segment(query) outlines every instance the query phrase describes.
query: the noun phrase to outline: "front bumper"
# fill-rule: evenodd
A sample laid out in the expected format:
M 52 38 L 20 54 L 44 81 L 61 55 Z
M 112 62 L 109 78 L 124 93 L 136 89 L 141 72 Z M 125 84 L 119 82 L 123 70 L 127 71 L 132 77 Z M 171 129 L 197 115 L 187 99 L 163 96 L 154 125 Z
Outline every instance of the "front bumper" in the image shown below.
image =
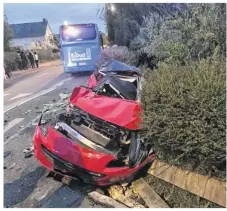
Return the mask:
M 34 149 L 36 157 L 40 163 L 44 166 L 49 170 L 60 174 L 69 176 L 73 178 L 80 179 L 87 183 L 95 184 L 101 186 L 105 186 L 120 182 L 129 180 L 143 167 L 147 164 L 152 162 L 155 156 L 152 154 L 147 158 L 139 165 L 133 168 L 130 168 L 126 166 L 122 167 L 107 167 L 108 163 L 116 158 L 115 156 L 108 154 L 100 153 L 96 151 L 89 149 L 83 147 L 78 144 L 74 143 L 72 140 L 65 137 L 60 133 L 54 129 L 48 126 L 48 134 L 46 138 L 41 131 L 39 126 L 37 126 L 34 136 Z

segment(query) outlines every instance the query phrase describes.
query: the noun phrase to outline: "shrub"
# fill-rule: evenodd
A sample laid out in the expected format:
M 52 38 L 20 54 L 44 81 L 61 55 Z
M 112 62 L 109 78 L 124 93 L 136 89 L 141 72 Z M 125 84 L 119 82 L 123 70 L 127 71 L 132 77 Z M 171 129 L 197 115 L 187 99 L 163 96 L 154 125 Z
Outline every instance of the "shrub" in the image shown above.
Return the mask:
M 220 48 L 219 55 L 226 56 L 226 4 L 188 4 L 188 9 L 184 11 L 181 15 L 173 18 L 164 18 L 160 15 L 156 14 L 151 14 L 144 18 L 144 25 L 140 27 L 139 35 L 130 42 L 130 49 L 150 55 L 155 56 L 159 62 L 167 59 L 171 59 L 179 62 L 183 65 L 189 61 L 195 61 L 212 56 L 217 46 Z
M 226 99 L 225 88 L 225 71 L 226 63 L 222 59 L 218 60 L 213 57 L 212 59 L 202 60 L 196 63 L 192 63 L 189 65 L 181 66 L 175 63 L 162 63 L 157 70 L 148 73 L 147 81 L 144 85 L 141 99 L 144 112 L 143 116 L 144 122 L 144 126 L 148 140 L 154 142 L 154 148 L 159 159 L 174 165 L 178 165 L 187 169 L 196 171 L 202 174 L 214 176 L 225 179 L 226 165 L 226 141 L 225 136 L 226 122 L 225 103 Z
M 15 61 L 16 57 L 16 52 L 5 52 L 4 55 L 4 64 L 6 65 L 6 69 L 7 73 L 9 71 L 13 71 L 17 69 L 17 65 Z
M 98 61 L 97 64 L 98 68 L 99 67 L 106 62 L 112 59 L 114 59 L 122 62 L 133 63 L 133 56 L 132 52 L 129 51 L 127 47 L 123 46 L 111 46 L 113 47 L 106 48 L 102 50 Z
M 39 60 L 42 62 L 43 61 L 48 61 L 53 60 L 60 59 L 60 55 L 56 52 L 52 51 L 55 50 L 56 50 L 57 47 L 56 44 L 51 42 L 52 43 L 47 42 L 37 43 L 33 42 L 35 43 L 32 43 L 32 50 L 33 52 L 37 52 L 38 56 L 39 56 Z
M 58 53 L 53 53 L 53 49 L 44 49 L 42 50 L 38 50 L 36 51 L 39 57 L 39 60 L 42 61 L 48 61 L 53 60 L 60 59 L 60 57 Z

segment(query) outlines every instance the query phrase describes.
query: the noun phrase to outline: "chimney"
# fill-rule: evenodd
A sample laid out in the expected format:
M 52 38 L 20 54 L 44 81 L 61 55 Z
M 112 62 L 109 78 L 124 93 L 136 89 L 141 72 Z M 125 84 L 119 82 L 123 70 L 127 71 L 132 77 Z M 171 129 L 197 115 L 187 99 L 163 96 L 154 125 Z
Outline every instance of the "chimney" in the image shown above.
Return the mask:
M 48 21 L 46 18 L 45 18 L 43 18 L 43 23 L 46 23 L 47 25 Z

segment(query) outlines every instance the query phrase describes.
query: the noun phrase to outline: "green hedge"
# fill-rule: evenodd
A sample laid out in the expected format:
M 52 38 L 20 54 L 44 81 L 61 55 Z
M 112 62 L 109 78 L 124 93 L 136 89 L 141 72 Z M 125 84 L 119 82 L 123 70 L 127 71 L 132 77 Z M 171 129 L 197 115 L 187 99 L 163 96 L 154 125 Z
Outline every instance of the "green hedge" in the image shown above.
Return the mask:
M 53 50 L 54 49 L 45 49 L 41 50 L 33 50 L 34 53 L 36 51 L 39 57 L 39 60 L 42 61 L 48 61 L 60 59 L 60 57 L 58 53 L 54 53 Z
M 6 66 L 6 71 L 13 71 L 18 69 L 17 65 L 15 61 L 17 54 L 16 52 L 4 52 L 4 63 Z
M 154 148 L 159 159 L 175 165 L 207 175 L 215 176 L 225 180 L 226 170 L 226 111 L 225 113 L 226 105 L 225 75 L 226 65 L 225 61 L 213 58 L 183 66 L 178 65 L 173 63 L 169 64 L 161 63 L 158 69 L 148 74 L 146 81 L 143 87 L 142 98 L 142 105 L 144 109 L 143 119 L 147 138 L 154 143 Z

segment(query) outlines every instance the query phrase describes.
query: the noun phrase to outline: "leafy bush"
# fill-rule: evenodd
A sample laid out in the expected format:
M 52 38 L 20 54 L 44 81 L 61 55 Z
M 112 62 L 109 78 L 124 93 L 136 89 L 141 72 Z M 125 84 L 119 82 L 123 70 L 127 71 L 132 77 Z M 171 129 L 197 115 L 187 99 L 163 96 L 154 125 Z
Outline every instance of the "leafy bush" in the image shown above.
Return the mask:
M 6 65 L 6 69 L 7 73 L 9 71 L 13 71 L 17 69 L 17 65 L 15 61 L 16 57 L 16 52 L 5 52 L 4 55 L 4 64 Z
M 171 4 L 149 3 L 112 3 L 110 4 L 106 4 L 103 12 L 103 16 L 106 22 L 109 39 L 112 42 L 116 44 L 129 47 L 131 40 L 137 36 L 139 32 L 140 28 L 144 22 L 143 17 L 150 14 L 158 14 L 164 17 L 171 17 L 176 16 L 180 13 L 187 8 L 187 4 Z M 111 6 L 115 6 L 115 11 L 111 11 Z
M 60 59 L 60 57 L 58 53 L 53 53 L 53 50 L 51 49 L 45 49 L 41 50 L 38 50 L 36 51 L 39 57 L 39 60 L 42 61 L 48 61 L 53 60 Z
M 144 126 L 148 139 L 154 143 L 154 148 L 158 157 L 162 160 L 174 165 L 179 165 L 188 169 L 193 170 L 206 175 L 216 176 L 225 180 L 226 170 L 226 119 L 226 107 L 225 76 L 226 64 L 224 60 L 213 57 L 213 58 L 190 64 L 184 66 L 174 63 L 164 63 L 160 64 L 158 69 L 148 73 L 148 77 L 144 85 L 141 99 L 144 112 L 143 116 L 144 122 Z
M 157 61 L 172 60 L 181 64 L 185 64 L 189 61 L 195 61 L 212 56 L 216 48 L 220 47 L 220 55 L 225 56 L 226 52 L 226 8 L 225 4 L 189 4 L 188 9 L 184 11 L 181 15 L 174 18 L 165 18 L 165 19 L 158 14 L 152 14 L 149 16 L 144 18 L 144 23 L 138 35 L 130 44 L 130 49 L 136 50 L 138 55 L 140 53 L 145 53 L 156 57 Z
M 101 54 L 97 63 L 98 68 L 99 67 L 106 62 L 112 59 L 114 59 L 123 62 L 127 62 L 131 64 L 133 61 L 133 56 L 132 52 L 129 51 L 127 47 L 123 46 L 111 46 L 113 47 L 106 48 L 101 51 Z

